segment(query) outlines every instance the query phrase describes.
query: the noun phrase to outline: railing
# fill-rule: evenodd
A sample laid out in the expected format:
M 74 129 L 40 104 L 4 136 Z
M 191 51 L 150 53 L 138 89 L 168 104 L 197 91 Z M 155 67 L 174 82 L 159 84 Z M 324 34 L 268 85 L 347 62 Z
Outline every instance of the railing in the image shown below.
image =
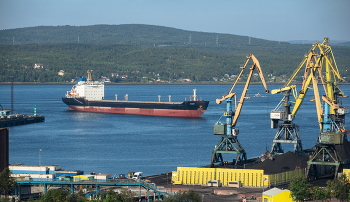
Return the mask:
M 96 180 L 90 180 L 64 179 L 42 178 L 17 178 L 16 181 L 19 184 L 41 184 L 48 185 L 46 184 L 67 185 L 86 185 L 107 186 L 141 186 L 145 188 L 146 189 L 154 191 L 156 193 L 169 195 L 173 195 L 173 192 L 170 191 L 165 188 L 158 188 L 155 184 L 149 183 L 143 180 L 123 179 L 118 179 Z

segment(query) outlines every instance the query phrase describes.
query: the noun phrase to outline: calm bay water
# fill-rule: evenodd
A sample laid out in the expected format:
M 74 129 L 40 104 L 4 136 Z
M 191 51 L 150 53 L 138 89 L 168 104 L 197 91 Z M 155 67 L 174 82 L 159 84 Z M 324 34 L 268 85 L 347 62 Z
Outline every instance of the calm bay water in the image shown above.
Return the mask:
M 230 89 L 230 85 L 105 85 L 105 99 L 115 99 L 115 93 L 121 100 L 125 94 L 129 94 L 129 100 L 143 100 L 158 101 L 158 95 L 161 95 L 161 101 L 168 101 L 168 95 L 172 95 L 172 101 L 182 101 L 189 98 L 193 89 L 197 89 L 198 99 L 209 100 L 210 102 L 207 112 L 199 118 L 184 118 L 140 116 L 78 112 L 68 111 L 67 107 L 61 100 L 66 91 L 70 90 L 71 85 L 14 85 L 14 113 L 33 115 L 33 105 L 37 106 L 37 115 L 45 116 L 46 122 L 10 127 L 10 164 L 21 163 L 32 166 L 43 165 L 61 165 L 64 170 L 82 170 L 86 173 L 95 172 L 115 175 L 124 174 L 131 171 L 141 171 L 146 175 L 151 175 L 174 171 L 181 166 L 188 166 L 193 167 L 209 165 L 211 158 L 211 152 L 221 137 L 213 135 L 213 126 L 220 118 L 226 108 L 226 101 L 219 105 L 215 103 L 215 99 L 220 97 Z M 276 95 L 264 94 L 264 89 L 262 85 L 251 85 L 248 93 L 252 98 L 246 100 L 236 128 L 240 128 L 239 141 L 246 150 L 248 158 L 260 156 L 266 149 L 270 150 L 273 138 L 277 130 L 270 128 L 269 114 L 283 97 L 281 94 Z M 303 148 L 309 148 L 315 145 L 318 134 L 318 127 L 314 102 L 309 102 L 312 91 L 309 91 L 309 95 L 301 107 L 294 122 L 299 126 L 299 134 L 302 138 Z M 11 109 L 11 85 L 0 85 L 0 103 L 4 109 Z M 342 85 L 341 89 L 348 95 L 350 94 L 350 85 Z M 343 105 L 350 108 L 350 98 L 343 98 Z M 243 87 L 239 85 L 233 90 L 240 95 Z M 292 150 L 292 145 L 282 145 L 285 151 Z M 224 160 L 231 161 L 234 156 L 224 156 Z M 269 89 L 279 88 L 282 86 L 270 85 Z M 257 92 L 266 97 L 253 97 Z M 349 128 L 348 122 L 345 128 Z

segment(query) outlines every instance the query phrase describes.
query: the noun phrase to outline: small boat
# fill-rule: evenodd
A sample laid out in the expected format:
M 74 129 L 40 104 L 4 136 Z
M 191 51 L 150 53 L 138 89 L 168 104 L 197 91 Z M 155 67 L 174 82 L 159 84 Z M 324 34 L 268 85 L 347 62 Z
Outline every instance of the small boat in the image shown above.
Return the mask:
M 70 91 L 67 91 L 65 96 L 61 100 L 67 105 L 69 110 L 88 112 L 108 113 L 125 114 L 137 115 L 156 116 L 183 117 L 200 117 L 207 109 L 209 101 L 197 100 L 196 89 L 193 89 L 194 93 L 191 97 L 190 101 L 174 102 L 134 101 L 129 101 L 126 95 L 125 100 L 104 100 L 104 83 L 100 82 L 92 81 L 91 76 L 91 71 L 88 71 L 88 78 L 79 78 L 77 82 Z
M 268 96 L 263 95 L 259 93 L 258 93 L 253 96 L 255 97 L 266 97 Z
M 255 97 L 268 97 L 265 95 L 263 95 L 259 93 L 258 93 L 253 96 Z

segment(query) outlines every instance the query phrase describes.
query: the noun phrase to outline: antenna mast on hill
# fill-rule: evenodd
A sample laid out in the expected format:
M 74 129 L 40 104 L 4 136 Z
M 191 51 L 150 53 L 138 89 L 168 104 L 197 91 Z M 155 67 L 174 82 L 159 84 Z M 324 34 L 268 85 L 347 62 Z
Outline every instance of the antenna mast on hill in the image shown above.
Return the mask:
M 281 44 L 281 40 L 279 35 L 279 46 Z
M 216 37 L 216 45 L 218 45 L 218 34 Z

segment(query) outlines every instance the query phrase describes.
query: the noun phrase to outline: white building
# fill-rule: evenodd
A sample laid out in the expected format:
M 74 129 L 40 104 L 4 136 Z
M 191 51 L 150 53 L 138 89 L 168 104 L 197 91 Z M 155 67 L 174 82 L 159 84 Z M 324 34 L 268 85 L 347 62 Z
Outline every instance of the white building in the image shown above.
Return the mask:
M 44 68 L 43 64 L 39 63 L 35 63 L 34 65 L 34 69 Z

